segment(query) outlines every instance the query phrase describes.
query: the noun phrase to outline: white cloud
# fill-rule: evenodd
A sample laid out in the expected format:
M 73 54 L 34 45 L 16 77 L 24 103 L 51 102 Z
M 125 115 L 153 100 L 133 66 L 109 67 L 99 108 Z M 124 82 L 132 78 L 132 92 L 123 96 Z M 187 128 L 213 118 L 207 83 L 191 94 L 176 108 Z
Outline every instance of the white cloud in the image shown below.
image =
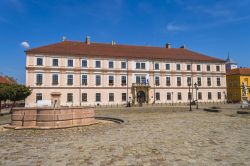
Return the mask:
M 166 28 L 168 32 L 169 31 L 183 31 L 188 30 L 188 27 L 179 25 L 176 25 L 172 23 L 168 23 Z
M 24 48 L 27 49 L 31 48 L 30 47 L 30 46 L 28 42 L 24 41 L 22 42 L 21 43 L 20 45 Z

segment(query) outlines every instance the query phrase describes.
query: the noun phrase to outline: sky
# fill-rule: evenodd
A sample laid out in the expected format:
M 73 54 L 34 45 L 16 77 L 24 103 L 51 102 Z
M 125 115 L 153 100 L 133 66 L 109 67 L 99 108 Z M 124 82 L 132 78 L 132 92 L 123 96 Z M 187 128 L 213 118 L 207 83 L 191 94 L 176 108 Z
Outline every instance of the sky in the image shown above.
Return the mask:
M 238 1 L 232 0 L 0 0 L 0 74 L 15 77 L 19 83 L 25 83 L 25 49 L 21 46 L 21 42 L 27 41 L 32 49 L 37 47 L 62 41 L 62 36 L 66 36 L 68 40 L 84 41 L 87 35 L 91 37 L 91 41 L 109 43 L 113 40 L 118 44 L 143 45 L 164 47 L 167 42 L 171 42 L 171 47 L 179 47 L 184 44 L 190 49 L 201 53 L 223 59 L 226 59 L 229 52 L 230 57 L 237 62 L 240 67 L 250 67 L 250 0 L 242 0 Z

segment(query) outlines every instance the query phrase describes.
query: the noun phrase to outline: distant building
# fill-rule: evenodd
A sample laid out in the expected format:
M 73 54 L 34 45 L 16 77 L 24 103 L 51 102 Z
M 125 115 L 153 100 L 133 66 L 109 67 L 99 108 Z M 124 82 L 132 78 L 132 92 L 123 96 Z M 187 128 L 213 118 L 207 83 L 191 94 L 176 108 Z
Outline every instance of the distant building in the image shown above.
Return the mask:
M 2 76 L 0 76 L 0 84 L 10 84 L 12 81 L 6 77 Z
M 91 43 L 90 39 L 88 36 L 85 42 L 69 41 L 65 40 L 61 42 L 28 50 L 26 52 L 26 84 L 32 88 L 32 94 L 26 99 L 26 106 L 35 106 L 38 100 L 47 100 L 55 101 L 62 106 L 73 106 L 117 104 L 125 104 L 129 101 L 136 104 L 140 101 L 144 103 L 164 103 L 189 102 L 189 98 L 196 100 L 194 87 L 194 83 L 197 83 L 199 88 L 197 97 L 200 102 L 220 102 L 225 100 L 226 88 L 226 78 L 225 61 L 217 58 L 211 57 L 189 50 L 184 45 L 180 48 L 172 48 L 169 43 L 164 47 L 121 45 L 114 42 L 109 44 L 99 43 Z M 191 82 L 191 95 L 188 95 L 189 88 L 187 84 Z
M 229 55 L 228 56 L 226 60 L 226 64 L 225 62 L 226 66 L 226 71 L 233 70 L 231 69 L 236 69 L 237 67 L 237 63 L 231 59 Z
M 247 91 L 248 100 L 250 100 L 250 68 L 236 68 L 238 69 L 233 69 L 228 71 L 227 74 L 227 101 L 232 102 L 239 102 L 241 101 L 242 93 L 242 86 L 241 88 L 243 81 L 247 87 L 248 90 Z

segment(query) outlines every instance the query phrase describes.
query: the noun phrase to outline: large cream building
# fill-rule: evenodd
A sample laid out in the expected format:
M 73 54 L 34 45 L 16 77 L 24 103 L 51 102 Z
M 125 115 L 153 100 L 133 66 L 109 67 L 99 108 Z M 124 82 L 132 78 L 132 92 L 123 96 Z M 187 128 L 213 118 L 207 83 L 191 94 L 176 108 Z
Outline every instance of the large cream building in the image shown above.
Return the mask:
M 89 105 L 124 104 L 129 101 L 136 104 L 140 101 L 147 103 L 178 103 L 188 102 L 190 97 L 196 101 L 196 91 L 194 85 L 196 82 L 198 86 L 197 98 L 199 102 L 220 102 L 225 101 L 226 93 L 226 80 L 225 61 L 188 50 L 184 46 L 180 48 L 171 48 L 169 43 L 164 47 L 119 45 L 114 42 L 110 44 L 96 43 L 91 43 L 90 38 L 86 38 L 86 42 L 65 41 L 36 48 L 31 49 L 26 51 L 26 84 L 32 88 L 32 94 L 26 99 L 26 107 L 36 106 L 38 100 L 51 101 L 62 106 L 78 106 Z M 191 82 L 190 87 L 191 95 L 189 95 L 189 81 Z

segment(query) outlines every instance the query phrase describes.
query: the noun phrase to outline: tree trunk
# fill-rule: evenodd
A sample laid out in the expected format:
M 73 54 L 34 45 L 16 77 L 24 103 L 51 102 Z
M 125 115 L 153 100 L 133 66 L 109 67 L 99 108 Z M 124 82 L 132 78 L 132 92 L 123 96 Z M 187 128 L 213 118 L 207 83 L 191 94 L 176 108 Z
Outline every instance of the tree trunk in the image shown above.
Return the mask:
M 12 110 L 15 105 L 16 101 L 13 101 L 13 103 L 11 107 L 10 112 L 12 115 Z

